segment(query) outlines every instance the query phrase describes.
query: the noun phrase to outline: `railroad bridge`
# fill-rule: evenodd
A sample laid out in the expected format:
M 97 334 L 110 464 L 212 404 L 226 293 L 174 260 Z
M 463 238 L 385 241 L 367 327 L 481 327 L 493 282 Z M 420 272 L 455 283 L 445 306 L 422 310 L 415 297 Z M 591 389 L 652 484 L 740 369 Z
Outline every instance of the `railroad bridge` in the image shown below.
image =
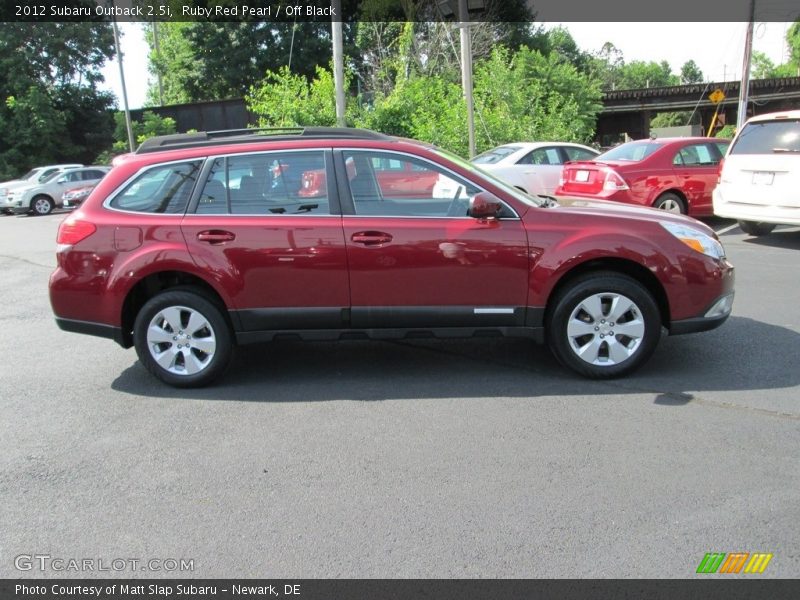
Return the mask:
M 727 123 L 735 125 L 737 112 L 740 81 L 690 84 L 686 85 L 622 90 L 606 92 L 602 97 L 603 108 L 598 116 L 595 139 L 603 146 L 611 146 L 626 134 L 634 139 L 650 136 L 650 119 L 660 112 L 695 111 L 699 115 L 704 135 L 709 129 L 717 107 L 708 97 L 716 89 L 722 90 L 726 97 L 720 104 L 715 130 Z M 800 77 L 779 78 L 751 80 L 748 103 L 748 116 L 789 109 L 800 109 Z

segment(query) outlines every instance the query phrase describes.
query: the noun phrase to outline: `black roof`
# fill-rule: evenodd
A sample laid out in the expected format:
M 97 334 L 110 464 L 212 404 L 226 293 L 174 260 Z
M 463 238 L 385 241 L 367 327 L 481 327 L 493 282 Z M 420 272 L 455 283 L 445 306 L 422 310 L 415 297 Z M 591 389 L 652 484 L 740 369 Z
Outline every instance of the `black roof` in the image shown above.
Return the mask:
M 372 140 L 388 140 L 395 139 L 390 136 L 367 129 L 353 128 L 321 127 L 273 127 L 262 128 L 227 130 L 167 135 L 154 137 L 144 141 L 135 152 L 139 154 L 177 149 L 210 146 L 225 144 L 250 143 L 267 140 L 272 141 L 307 139 L 319 139 L 342 138 Z

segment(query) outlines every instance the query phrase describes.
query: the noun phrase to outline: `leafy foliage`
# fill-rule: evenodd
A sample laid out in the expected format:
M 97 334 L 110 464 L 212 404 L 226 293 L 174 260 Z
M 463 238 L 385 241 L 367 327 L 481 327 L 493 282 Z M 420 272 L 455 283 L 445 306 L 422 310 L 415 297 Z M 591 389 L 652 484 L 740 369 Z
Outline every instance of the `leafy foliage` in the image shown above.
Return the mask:
M 694 60 L 689 60 L 681 67 L 680 80 L 680 84 L 688 84 L 699 83 L 703 81 L 704 77 L 702 72 L 696 64 Z
M 501 46 L 495 49 L 489 57 L 475 64 L 474 91 L 476 118 L 476 144 L 479 151 L 510 141 L 544 139 L 586 141 L 592 136 L 596 115 L 601 106 L 599 85 L 556 54 L 546 56 L 525 47 L 513 52 Z M 466 109 L 460 85 L 445 75 L 422 75 L 411 69 L 406 77 L 404 69 L 394 69 L 394 85 L 389 93 L 376 93 L 370 105 L 361 109 L 353 102 L 348 103 L 348 124 L 370 128 L 391 134 L 430 142 L 463 155 L 468 153 L 465 131 Z M 316 78 L 310 83 L 284 69 L 276 73 L 269 72 L 262 85 L 251 92 L 247 99 L 249 110 L 259 115 L 259 124 L 263 126 L 320 125 L 335 125 L 332 76 L 330 71 L 318 68 Z
M 136 143 L 140 144 L 151 137 L 176 133 L 176 125 L 175 120 L 169 117 L 162 117 L 151 111 L 143 111 L 142 121 L 132 120 L 132 130 Z M 129 143 L 125 118 L 125 113 L 121 111 L 116 111 L 113 116 L 115 125 L 113 137 L 114 141 L 110 149 L 104 150 L 96 159 L 97 164 L 109 164 L 115 156 L 129 152 Z
M 110 143 L 113 124 L 109 112 L 114 100 L 109 94 L 98 90 L 96 85 L 101 81 L 100 66 L 113 55 L 113 36 L 108 23 L 23 23 L 5 22 L 0 24 L 0 140 L 13 141 L 0 146 L 0 180 L 10 179 L 34 166 L 56 162 L 90 162 L 99 151 Z

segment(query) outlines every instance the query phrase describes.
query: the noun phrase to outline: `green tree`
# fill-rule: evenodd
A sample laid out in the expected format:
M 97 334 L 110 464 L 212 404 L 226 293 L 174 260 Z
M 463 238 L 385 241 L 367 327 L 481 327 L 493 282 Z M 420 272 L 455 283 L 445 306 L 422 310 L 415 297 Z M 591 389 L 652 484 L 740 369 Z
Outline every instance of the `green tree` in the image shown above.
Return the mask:
M 330 23 L 299 21 L 295 23 L 267 22 L 263 21 L 221 22 L 203 22 L 165 23 L 158 25 L 159 53 L 155 52 L 152 30 L 149 26 L 146 36 L 151 48 L 150 57 L 152 73 L 161 75 L 165 103 L 214 100 L 244 96 L 252 86 L 261 81 L 267 71 L 276 72 L 283 67 L 310 80 L 316 75 L 316 65 L 327 65 L 331 59 Z M 344 28 L 346 51 L 353 56 L 354 27 L 347 24 Z M 157 104 L 158 92 L 156 81 L 151 81 L 148 93 L 148 104 Z
M 176 133 L 176 124 L 173 118 L 160 116 L 150 111 L 143 111 L 142 121 L 132 120 L 131 124 L 135 142 L 140 144 L 151 137 Z M 109 164 L 114 157 L 129 152 L 129 143 L 125 118 L 125 112 L 118 111 L 113 114 L 114 124 L 113 143 L 110 149 L 105 150 L 96 157 L 95 161 L 99 164 Z
M 113 36 L 108 23 L 26 23 L 4 22 L 0 24 L 0 141 L 0 180 L 9 179 L 38 164 L 57 162 L 90 162 L 98 152 L 110 142 L 113 123 L 108 112 L 113 104 L 112 96 L 96 88 L 101 79 L 100 68 L 106 60 L 113 56 Z
M 258 116 L 258 126 L 263 127 L 304 126 L 306 125 L 335 126 L 336 122 L 333 75 L 331 70 L 320 67 L 316 67 L 316 76 L 310 81 L 300 75 L 291 73 L 287 67 L 283 67 L 277 72 L 268 71 L 261 85 L 251 89 L 245 98 L 249 110 Z M 349 124 L 354 125 L 358 119 L 358 105 L 354 102 L 348 102 L 346 118 Z M 349 83 L 351 76 L 349 70 L 345 75 L 345 84 Z
M 680 79 L 680 84 L 688 84 L 699 83 L 704 80 L 704 76 L 702 72 L 696 64 L 694 60 L 686 61 L 681 68 Z
M 632 61 L 621 66 L 619 70 L 619 81 L 616 89 L 632 89 L 652 87 L 659 87 L 670 86 L 679 84 L 679 78 L 671 74 L 671 69 L 667 61 L 656 62 Z

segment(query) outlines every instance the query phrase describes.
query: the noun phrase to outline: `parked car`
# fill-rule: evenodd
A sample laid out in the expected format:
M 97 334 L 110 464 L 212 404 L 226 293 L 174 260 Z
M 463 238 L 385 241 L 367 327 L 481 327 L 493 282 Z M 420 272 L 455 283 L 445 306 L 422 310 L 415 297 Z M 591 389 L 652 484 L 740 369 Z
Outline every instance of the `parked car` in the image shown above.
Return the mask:
M 180 388 L 207 384 L 220 376 L 231 358 L 233 345 L 267 341 L 284 336 L 312 340 L 358 337 L 396 339 L 411 335 L 456 336 L 513 335 L 548 343 L 558 360 L 583 376 L 603 378 L 623 375 L 642 365 L 653 352 L 664 330 L 676 335 L 719 327 L 731 313 L 735 272 L 713 230 L 689 217 L 612 203 L 579 200 L 568 204 L 524 193 L 458 157 L 429 145 L 364 130 L 307 127 L 294 133 L 200 133 L 153 138 L 119 161 L 85 202 L 59 225 L 57 266 L 50 278 L 50 298 L 57 324 L 64 330 L 111 338 L 125 348 L 134 346 L 143 365 L 156 377 Z M 425 190 L 414 196 L 386 197 L 378 181 L 378 165 L 399 160 L 405 173 L 417 173 L 420 182 L 446 175 L 466 190 L 463 197 L 433 198 Z M 273 185 L 283 172 L 308 170 L 315 162 L 323 164 L 327 184 L 315 198 L 302 197 L 295 186 Z M 236 188 L 231 185 L 229 173 L 236 173 Z M 347 177 L 350 161 L 357 175 Z
M 437 180 L 435 174 L 420 169 L 415 165 L 388 158 L 373 158 L 369 171 L 374 174 L 376 182 L 383 197 L 393 198 L 414 197 L 432 197 L 432 192 Z M 299 193 L 300 197 L 315 197 L 324 194 L 327 181 L 324 169 L 304 171 L 301 179 Z M 358 174 L 354 161 L 350 159 L 346 165 L 347 178 L 352 181 Z
M 59 170 L 53 172 L 42 181 L 24 186 L 16 187 L 9 190 L 4 200 L 0 205 L 5 211 L 17 214 L 30 213 L 37 215 L 47 215 L 57 206 L 61 206 L 63 193 L 67 187 L 74 186 L 78 183 L 86 185 L 94 185 L 103 178 L 110 168 L 105 166 L 94 166 Z
M 54 172 L 70 168 L 78 168 L 84 165 L 75 162 L 75 164 L 51 165 L 34 168 L 18 179 L 0 183 L 0 202 L 4 201 L 9 189 L 42 182 Z
M 90 185 L 84 185 L 66 190 L 62 195 L 62 206 L 65 208 L 72 208 L 78 205 L 85 200 L 97 184 L 92 184 Z
M 530 143 L 515 143 L 498 146 L 473 158 L 471 162 L 524 192 L 536 195 L 553 195 L 559 183 L 563 165 L 567 162 L 577 160 L 589 160 L 600 154 L 592 148 L 578 144 L 557 142 L 532 142 Z M 443 198 L 451 198 L 462 191 L 453 180 L 443 176 L 436 183 L 433 190 L 434 197 Z
M 480 154 L 470 161 L 516 187 L 530 194 L 553 195 L 558 186 L 563 165 L 571 161 L 591 160 L 600 154 L 597 150 L 581 144 L 557 142 L 535 142 L 506 144 Z
M 713 138 L 687 137 L 682 138 L 648 139 L 624 143 L 600 155 L 595 160 L 570 163 L 564 167 L 556 195 L 596 198 L 653 207 L 671 212 L 687 214 L 695 217 L 712 215 L 712 191 L 718 180 L 720 162 L 731 140 Z
M 714 213 L 718 216 L 737 219 L 742 230 L 749 235 L 758 236 L 767 234 L 773 230 L 776 224 L 800 225 L 800 109 L 760 115 L 749 119 L 735 137 L 722 166 L 719 183 L 714 192 L 713 199 Z

